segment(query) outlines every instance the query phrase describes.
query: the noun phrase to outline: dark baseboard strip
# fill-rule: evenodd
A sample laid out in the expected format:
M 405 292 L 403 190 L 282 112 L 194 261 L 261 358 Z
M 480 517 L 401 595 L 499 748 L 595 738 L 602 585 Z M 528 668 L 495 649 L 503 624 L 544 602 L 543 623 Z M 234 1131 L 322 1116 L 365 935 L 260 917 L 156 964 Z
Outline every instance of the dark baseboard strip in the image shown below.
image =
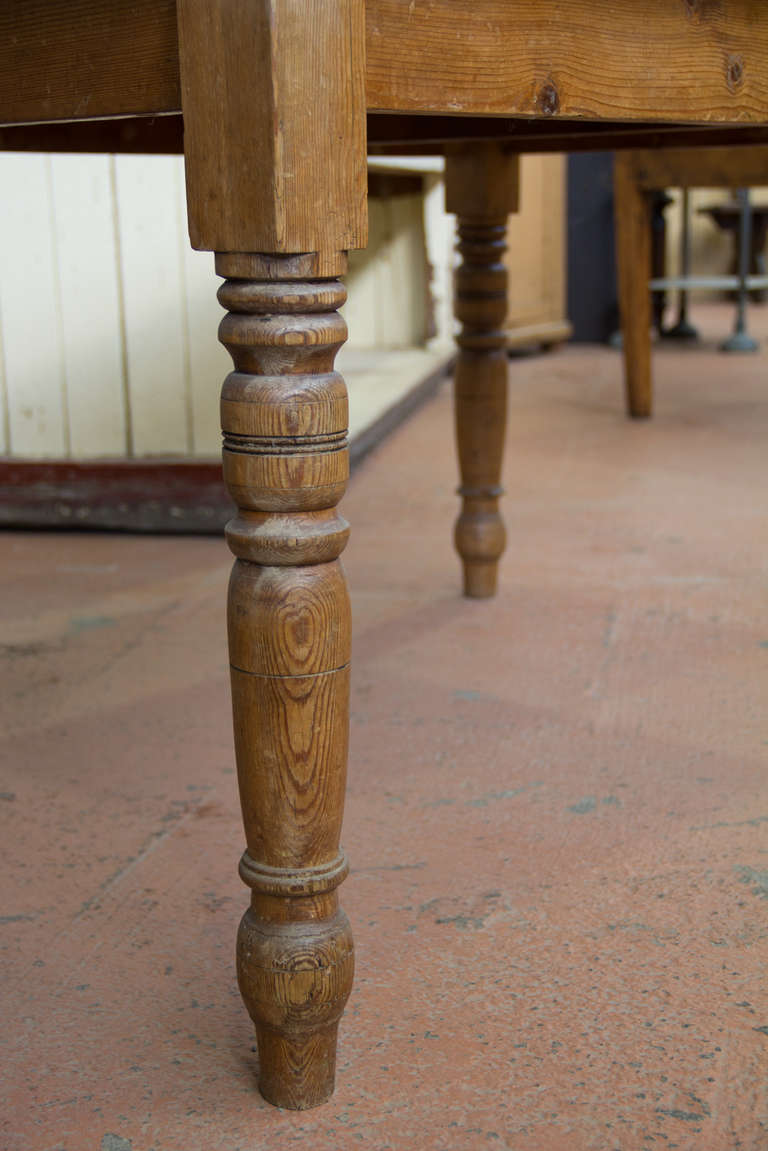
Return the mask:
M 35 461 L 0 459 L 0 528 L 14 529 L 103 530 L 143 533 L 184 534 L 220 534 L 234 509 L 223 482 L 220 461 L 188 461 L 158 457 L 149 460 Z M 353 468 L 436 390 L 452 363 L 448 359 L 350 442 L 350 454 Z
M 38 461 L 0 460 L 0 527 L 11 528 L 186 533 L 219 533 L 232 513 L 232 505 L 222 481 L 221 464 L 213 460 L 189 462 L 159 457 L 151 460 Z

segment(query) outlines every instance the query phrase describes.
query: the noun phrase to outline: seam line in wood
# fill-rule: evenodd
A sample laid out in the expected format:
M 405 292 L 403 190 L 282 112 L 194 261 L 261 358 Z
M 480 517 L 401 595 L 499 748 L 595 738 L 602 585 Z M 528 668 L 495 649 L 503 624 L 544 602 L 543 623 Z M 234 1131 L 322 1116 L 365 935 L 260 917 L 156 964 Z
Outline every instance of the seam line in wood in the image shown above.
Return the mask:
M 245 669 L 230 663 L 231 670 L 250 676 L 269 680 L 280 679 L 303 679 L 316 678 L 331 675 L 341 671 L 347 670 L 350 666 L 349 661 L 339 666 L 316 673 L 295 673 L 291 674 L 279 673 L 261 673 Z

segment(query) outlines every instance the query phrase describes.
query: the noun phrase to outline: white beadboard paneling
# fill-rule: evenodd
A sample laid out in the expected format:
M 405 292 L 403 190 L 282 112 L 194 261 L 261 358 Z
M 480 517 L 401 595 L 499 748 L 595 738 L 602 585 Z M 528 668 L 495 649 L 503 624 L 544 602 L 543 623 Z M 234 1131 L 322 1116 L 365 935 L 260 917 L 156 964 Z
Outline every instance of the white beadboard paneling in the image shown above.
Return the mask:
M 430 289 L 433 303 L 436 332 L 434 339 L 434 347 L 452 346 L 454 333 L 457 329 L 453 311 L 453 276 L 457 258 L 455 249 L 456 237 L 455 217 L 445 212 L 444 182 L 441 175 L 432 175 L 427 179 L 424 208 L 425 234 L 428 261 L 431 272 Z
M 372 199 L 369 203 L 369 244 L 364 251 L 350 253 L 350 268 L 347 280 L 349 299 L 343 310 L 349 329 L 349 343 L 353 348 L 390 347 L 412 347 L 423 343 L 425 331 L 425 253 L 423 202 L 422 196 L 400 196 L 389 199 Z
M 76 458 L 125 455 L 127 449 L 113 193 L 109 157 L 101 155 L 56 155 L 51 158 L 53 203 L 63 334 L 63 357 L 71 455 Z
M 215 274 L 213 253 L 196 251 L 191 248 L 187 234 L 186 200 L 183 179 L 179 184 L 178 212 L 184 226 L 181 238 L 181 256 L 183 264 L 188 352 L 188 380 L 191 423 L 191 452 L 196 457 L 219 457 L 221 449 L 219 394 L 223 380 L 233 367 L 231 359 L 217 337 L 218 327 L 224 312 L 215 295 L 222 280 Z
M 51 199 L 50 158 L 40 154 L 0 154 L 0 319 L 3 331 L 3 355 L 10 444 L 5 446 L 16 457 L 66 457 L 68 448 L 64 413 L 66 408 Z
M 189 417 L 187 398 L 185 324 L 179 232 L 185 226 L 178 213 L 178 182 L 181 176 L 180 158 L 124 155 L 115 159 L 120 262 L 122 271 L 128 394 L 131 416 L 132 454 L 136 456 L 162 454 L 185 454 L 190 450 Z
M 397 342 L 392 338 L 399 325 L 399 310 L 401 301 L 397 273 L 392 261 L 393 236 L 392 201 L 388 199 L 379 201 L 381 216 L 382 242 L 373 264 L 373 269 L 375 284 L 375 305 L 373 311 L 373 322 L 372 345 L 390 347 Z
M 366 249 L 349 251 L 349 270 L 345 279 L 348 295 L 348 299 L 342 310 L 349 330 L 349 344 L 354 347 L 371 348 L 376 342 L 378 300 L 377 263 L 383 257 L 387 237 L 386 218 L 387 213 L 380 200 L 371 199 L 368 206 L 369 216 L 368 245 Z
M 220 452 L 218 392 L 232 363 L 215 335 L 222 312 L 216 300 L 217 279 L 211 254 L 192 252 L 187 242 L 182 160 L 178 157 L 4 155 L 0 162 L 0 451 L 23 457 L 79 457 L 183 454 L 211 458 Z M 351 348 L 406 347 L 424 341 L 423 198 L 399 197 L 394 201 L 371 200 L 371 238 L 368 251 L 351 253 L 347 314 Z M 433 189 L 432 212 L 439 215 Z
M 391 222 L 390 265 L 392 278 L 389 294 L 390 306 L 389 331 L 380 331 L 380 341 L 384 346 L 404 348 L 424 345 L 426 331 L 425 314 L 426 294 L 426 253 L 423 218 L 423 197 L 419 195 L 393 197 L 390 202 Z
M 192 428 L 192 453 L 196 456 L 218 456 L 221 450 L 219 395 L 224 378 L 233 368 L 231 358 L 217 338 L 218 326 L 225 313 L 216 299 L 217 288 L 222 282 L 214 273 L 214 257 L 212 253 L 195 251 L 187 244 L 184 252 L 189 360 L 189 381 Z

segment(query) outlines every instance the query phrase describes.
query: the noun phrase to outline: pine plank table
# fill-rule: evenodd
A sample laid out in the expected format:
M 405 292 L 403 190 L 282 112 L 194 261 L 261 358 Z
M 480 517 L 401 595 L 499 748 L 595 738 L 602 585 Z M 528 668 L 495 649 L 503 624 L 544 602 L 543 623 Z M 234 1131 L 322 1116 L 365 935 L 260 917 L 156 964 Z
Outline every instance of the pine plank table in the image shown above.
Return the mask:
M 517 155 L 523 151 L 761 143 L 768 141 L 768 10 L 762 0 L 471 0 L 6 0 L 0 6 L 0 147 L 22 149 L 185 152 L 191 245 L 215 252 L 224 316 L 219 333 L 235 365 L 223 385 L 224 477 L 238 510 L 226 533 L 235 561 L 229 592 L 229 631 L 236 752 L 246 843 L 239 870 L 252 895 L 238 937 L 238 976 L 243 997 L 257 1029 L 262 1093 L 275 1104 L 300 1110 L 324 1102 L 333 1091 L 337 1026 L 353 981 L 353 936 L 336 894 L 348 866 L 339 846 L 347 754 L 350 619 L 347 590 L 339 558 L 349 530 L 337 507 L 348 479 L 346 391 L 333 360 L 347 333 L 339 314 L 347 250 L 366 245 L 366 141 L 370 151 L 446 152 L 448 208 L 460 217 L 456 312 L 463 325 L 455 387 L 462 505 L 455 532 L 467 596 L 492 596 L 505 535 L 498 508 L 506 404 L 504 222 L 517 203 Z

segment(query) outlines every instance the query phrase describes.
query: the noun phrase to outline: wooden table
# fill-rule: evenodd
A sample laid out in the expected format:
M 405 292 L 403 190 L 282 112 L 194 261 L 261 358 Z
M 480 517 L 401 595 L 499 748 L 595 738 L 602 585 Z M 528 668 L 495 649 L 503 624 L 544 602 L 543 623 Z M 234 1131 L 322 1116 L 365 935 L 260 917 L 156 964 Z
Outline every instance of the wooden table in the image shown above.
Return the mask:
M 731 202 L 698 207 L 698 214 L 706 216 L 722 231 L 730 234 L 733 245 L 729 271 L 733 275 L 739 275 L 740 240 L 743 212 L 741 203 L 733 199 Z M 750 204 L 750 245 L 748 274 L 765 276 L 766 272 L 765 253 L 766 240 L 768 236 L 768 205 Z M 749 291 L 749 298 L 756 303 L 764 303 L 766 298 L 766 289 L 756 288 Z M 738 292 L 728 292 L 729 299 L 738 299 Z
M 653 396 L 651 365 L 651 302 L 648 284 L 651 266 L 650 195 L 655 190 L 672 187 L 747 187 L 768 183 L 768 145 L 748 147 L 703 147 L 639 149 L 617 153 L 615 164 L 615 204 L 619 300 L 623 345 L 626 401 L 628 414 L 637 419 L 652 416 Z
M 257 1028 L 262 1093 L 281 1107 L 306 1108 L 326 1100 L 333 1090 L 337 1026 L 353 979 L 353 940 L 336 892 L 348 869 L 339 845 L 347 753 L 350 620 L 341 556 L 349 528 L 337 509 L 347 481 L 347 392 L 333 365 L 347 332 L 339 315 L 347 250 L 366 245 L 366 149 L 447 153 L 447 206 L 460 217 L 456 313 L 463 324 L 455 382 L 462 507 L 455 531 L 467 596 L 492 596 L 505 533 L 498 509 L 505 416 L 505 221 L 517 202 L 517 155 L 522 151 L 712 142 L 755 143 L 768 138 L 768 12 L 761 0 L 652 0 L 618 5 L 609 0 L 243 0 L 9 0 L 0 7 L 0 147 L 75 150 L 185 151 L 191 244 L 215 252 L 224 315 L 219 334 L 234 360 L 221 397 L 225 478 L 238 510 L 226 533 L 235 561 L 229 592 L 229 629 L 236 752 L 247 847 L 239 870 L 252 895 L 237 939 L 239 987 Z M 635 213 L 631 225 L 639 260 L 645 245 Z

